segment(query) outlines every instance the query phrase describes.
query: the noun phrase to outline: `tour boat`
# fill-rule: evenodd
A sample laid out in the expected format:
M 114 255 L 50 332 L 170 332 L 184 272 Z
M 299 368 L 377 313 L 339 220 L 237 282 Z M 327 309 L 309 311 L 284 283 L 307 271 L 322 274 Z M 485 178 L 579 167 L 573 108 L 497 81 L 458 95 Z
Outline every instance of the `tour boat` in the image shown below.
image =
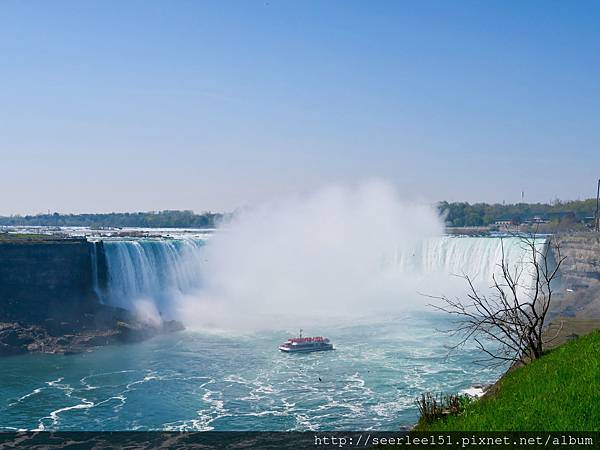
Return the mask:
M 328 338 L 322 336 L 312 337 L 302 337 L 302 330 L 300 330 L 299 337 L 290 338 L 279 346 L 279 350 L 288 353 L 294 353 L 323 351 L 334 350 L 334 346 L 330 342 Z

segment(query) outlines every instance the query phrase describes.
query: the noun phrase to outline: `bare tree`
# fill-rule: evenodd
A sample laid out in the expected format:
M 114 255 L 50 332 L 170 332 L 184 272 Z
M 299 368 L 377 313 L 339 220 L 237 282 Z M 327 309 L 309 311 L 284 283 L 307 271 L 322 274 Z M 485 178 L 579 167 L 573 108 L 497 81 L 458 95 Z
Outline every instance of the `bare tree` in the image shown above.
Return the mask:
M 541 240 L 534 234 L 526 236 L 518 236 L 526 252 L 525 260 L 518 264 L 509 265 L 505 252 L 504 240 L 501 241 L 502 259 L 498 264 L 499 274 L 493 276 L 490 292 L 482 293 L 480 289 L 476 288 L 473 279 L 468 275 L 461 276 L 467 281 L 469 291 L 466 299 L 451 299 L 445 296 L 435 298 L 442 301 L 442 305 L 430 305 L 439 310 L 457 316 L 456 327 L 448 331 L 453 335 L 459 336 L 460 340 L 455 348 L 463 345 L 472 339 L 486 355 L 482 361 L 499 363 L 525 363 L 541 356 L 546 344 L 557 337 L 560 328 L 554 336 L 550 337 L 544 335 L 545 322 L 552 298 L 554 286 L 553 281 L 557 278 L 561 264 L 566 257 L 561 255 L 560 243 L 554 238 Z

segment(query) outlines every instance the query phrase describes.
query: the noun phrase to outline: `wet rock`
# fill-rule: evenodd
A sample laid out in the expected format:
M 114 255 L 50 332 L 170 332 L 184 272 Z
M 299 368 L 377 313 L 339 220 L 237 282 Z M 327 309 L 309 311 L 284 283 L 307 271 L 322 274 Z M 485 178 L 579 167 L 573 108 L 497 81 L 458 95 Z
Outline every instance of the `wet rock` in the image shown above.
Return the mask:
M 11 355 L 25 353 L 28 351 L 28 345 L 35 341 L 39 331 L 34 327 L 24 327 L 17 323 L 0 323 L 0 355 Z
M 136 321 L 133 317 L 128 317 L 128 322 L 118 320 L 107 326 L 107 316 L 100 320 L 93 320 L 101 325 L 94 328 L 89 323 L 78 331 L 72 333 L 72 323 L 67 326 L 71 333 L 56 336 L 56 327 L 52 326 L 50 331 L 39 325 L 24 325 L 20 323 L 0 323 L 0 356 L 7 356 L 28 353 L 46 353 L 67 355 L 90 351 L 95 347 L 114 344 L 138 342 L 161 334 L 183 330 L 183 325 L 176 321 L 167 321 L 160 325 L 150 325 Z M 121 317 L 122 312 L 116 312 L 117 316 Z
M 185 328 L 182 322 L 181 322 L 174 320 L 169 320 L 171 321 L 167 321 L 163 322 L 163 332 L 172 332 L 183 331 Z

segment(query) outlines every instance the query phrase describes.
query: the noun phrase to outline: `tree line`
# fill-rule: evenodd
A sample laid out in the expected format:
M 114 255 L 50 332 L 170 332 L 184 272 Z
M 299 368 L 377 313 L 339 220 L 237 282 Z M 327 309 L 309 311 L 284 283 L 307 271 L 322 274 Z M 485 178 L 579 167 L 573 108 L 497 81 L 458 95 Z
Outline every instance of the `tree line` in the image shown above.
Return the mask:
M 568 221 L 579 222 L 588 217 L 593 217 L 596 209 L 596 199 L 569 201 L 562 201 L 557 199 L 551 203 L 533 203 L 499 204 L 455 202 L 451 203 L 444 201 L 437 203 L 438 210 L 445 219 L 448 226 L 485 226 L 493 224 L 498 220 L 510 220 L 516 224 L 537 216 L 552 221 Z
M 0 217 L 0 226 L 77 226 L 99 228 L 141 227 L 146 228 L 215 228 L 223 218 L 224 214 L 208 212 L 197 214 L 189 210 L 180 211 L 176 210 L 123 213 L 77 214 L 61 214 L 57 213 L 20 216 L 16 215 L 5 217 Z

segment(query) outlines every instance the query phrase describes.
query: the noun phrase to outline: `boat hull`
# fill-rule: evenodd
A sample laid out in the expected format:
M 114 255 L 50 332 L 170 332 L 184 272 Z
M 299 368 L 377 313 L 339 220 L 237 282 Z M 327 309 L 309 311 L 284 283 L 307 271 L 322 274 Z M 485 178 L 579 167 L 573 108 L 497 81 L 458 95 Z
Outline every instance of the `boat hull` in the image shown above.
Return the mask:
M 286 353 L 306 353 L 324 351 L 329 351 L 334 350 L 334 349 L 333 345 L 323 345 L 325 346 L 310 348 L 292 348 L 284 346 L 279 346 L 279 350 Z

